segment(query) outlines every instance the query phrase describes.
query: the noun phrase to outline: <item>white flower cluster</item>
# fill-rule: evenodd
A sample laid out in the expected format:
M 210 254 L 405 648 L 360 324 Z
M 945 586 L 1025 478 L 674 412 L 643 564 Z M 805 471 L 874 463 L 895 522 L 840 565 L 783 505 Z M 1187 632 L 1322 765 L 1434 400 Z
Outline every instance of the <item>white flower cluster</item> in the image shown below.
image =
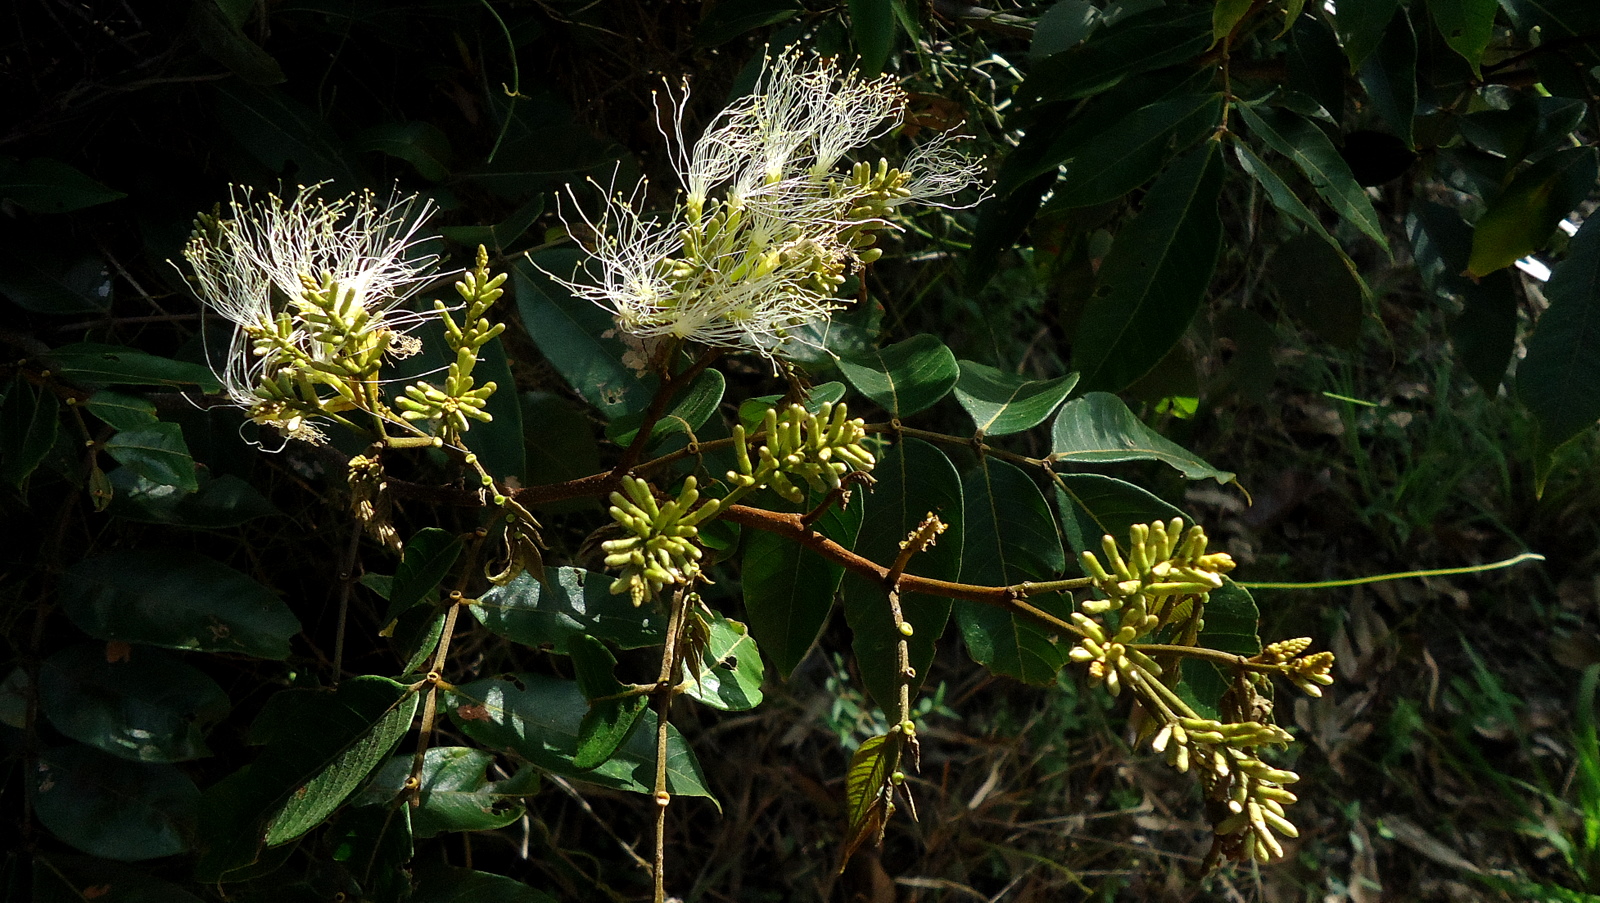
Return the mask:
M 979 183 L 980 163 L 956 153 L 944 136 L 917 149 L 900 168 L 858 163 L 844 170 L 845 156 L 882 136 L 898 122 L 907 98 L 888 76 L 869 80 L 792 48 L 768 60 L 754 92 L 724 109 L 691 147 L 682 138 L 682 120 L 688 92 L 676 107 L 674 165 L 686 194 L 671 218 L 650 218 L 637 209 L 644 185 L 629 198 L 614 195 L 598 220 L 584 219 L 595 234 L 593 282 L 558 279 L 576 294 L 612 311 L 621 330 L 639 337 L 670 337 L 776 355 L 797 326 L 827 318 L 839 306 L 834 294 L 849 272 L 878 258 L 877 233 L 894 227 L 889 217 L 903 204 L 933 204 Z
M 399 357 L 417 351 L 419 344 L 405 333 L 426 316 L 396 309 L 421 288 L 437 269 L 438 255 L 414 256 L 419 230 L 431 211 L 431 203 L 418 208 L 413 196 L 380 204 L 369 191 L 330 201 L 318 197 L 316 185 L 302 188 L 292 202 L 270 194 L 264 202 L 255 202 L 248 188 L 235 188 L 225 213 L 201 218 L 183 253 L 192 270 L 194 287 L 202 302 L 236 327 L 220 380 L 230 398 L 258 422 L 279 427 L 290 436 L 315 440 L 321 435 L 306 417 L 317 405 L 315 385 L 331 386 L 336 395 L 338 380 L 362 377 L 352 369 L 375 372 L 381 356 Z

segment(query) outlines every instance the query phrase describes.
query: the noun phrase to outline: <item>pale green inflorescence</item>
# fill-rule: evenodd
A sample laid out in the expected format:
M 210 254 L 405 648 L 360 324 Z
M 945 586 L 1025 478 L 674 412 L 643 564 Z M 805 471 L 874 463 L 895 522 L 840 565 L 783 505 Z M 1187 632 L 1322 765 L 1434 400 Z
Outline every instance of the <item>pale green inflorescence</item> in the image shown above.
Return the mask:
M 425 317 L 399 308 L 437 272 L 437 255 L 414 253 L 423 239 L 417 235 L 432 206 L 399 197 L 382 204 L 369 191 L 330 201 L 317 196 L 318 186 L 303 187 L 291 202 L 272 194 L 258 203 L 247 188 L 236 188 L 225 212 L 201 218 L 184 250 L 200 300 L 237 327 L 220 378 L 229 397 L 257 422 L 276 427 L 289 437 L 319 442 L 323 436 L 311 419 L 367 406 L 358 395 L 364 383 L 374 380 L 385 359 L 415 354 L 421 344 L 406 333 Z
M 636 208 L 644 186 L 632 198 L 612 197 L 598 221 L 585 220 L 597 235 L 593 255 L 594 282 L 560 280 L 573 291 L 612 312 L 621 330 L 642 338 L 667 337 L 754 351 L 770 357 L 781 353 L 796 327 L 826 319 L 840 305 L 834 296 L 848 274 L 882 255 L 875 242 L 904 204 L 935 204 L 979 183 L 980 164 L 955 152 L 947 136 L 922 145 L 898 168 L 885 161 L 845 165 L 846 156 L 885 134 L 904 112 L 905 94 L 887 77 L 868 79 L 792 48 L 768 60 L 755 91 L 724 109 L 691 148 L 681 136 L 683 101 L 678 106 L 675 167 L 685 193 L 672 217 L 649 218 Z

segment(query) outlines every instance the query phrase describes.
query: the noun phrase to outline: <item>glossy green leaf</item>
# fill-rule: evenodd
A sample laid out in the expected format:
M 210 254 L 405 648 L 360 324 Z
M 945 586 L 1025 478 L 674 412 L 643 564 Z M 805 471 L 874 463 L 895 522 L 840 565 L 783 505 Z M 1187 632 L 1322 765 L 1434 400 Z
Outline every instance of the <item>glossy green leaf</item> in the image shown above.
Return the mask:
M 409 903 L 556 903 L 554 898 L 519 881 L 500 875 L 463 868 L 433 865 L 419 869 L 417 886 L 409 897 Z
M 1004 372 L 980 363 L 963 360 L 959 362 L 960 376 L 954 390 L 958 402 L 974 420 L 977 429 L 987 435 L 1006 435 L 1030 429 L 1049 418 L 1079 381 L 1076 373 L 1048 380 L 1029 380 L 1021 375 Z
M 1555 267 L 1544 292 L 1551 305 L 1537 321 L 1525 358 L 1517 368 L 1517 395 L 1538 420 L 1542 458 L 1539 479 L 1542 486 L 1549 452 L 1600 420 L 1600 216 L 1590 216 L 1571 240 L 1567 258 Z
M 449 179 L 452 153 L 448 135 L 431 123 L 422 121 L 384 123 L 367 128 L 354 138 L 355 150 L 381 152 L 410 164 L 422 178 L 432 182 L 440 182 Z
M 293 840 L 320 824 L 362 785 L 412 727 L 420 697 L 388 678 L 365 676 L 343 683 L 327 715 L 331 723 L 323 724 L 299 712 L 293 731 L 318 731 L 317 741 L 327 753 L 333 751 L 332 737 L 341 739 L 337 750 L 304 785 L 291 792 L 267 823 L 265 841 L 269 847 Z M 348 731 L 357 724 L 350 716 L 361 717 L 376 709 L 376 703 L 386 698 L 393 699 L 380 715 L 352 737 Z M 361 706 L 346 701 L 347 697 L 361 694 Z M 281 743 L 285 737 L 279 733 L 274 742 Z
M 714 414 L 722 400 L 725 389 L 725 379 L 720 371 L 709 367 L 696 377 L 690 384 L 675 395 L 652 429 L 650 440 L 651 445 L 670 435 L 681 434 L 694 435 Z M 635 412 L 616 418 L 607 428 L 607 437 L 626 448 L 637 436 L 644 412 Z
M 572 760 L 572 767 L 587 771 L 609 760 L 637 725 L 639 717 L 649 705 L 649 697 L 642 695 L 623 696 L 625 688 L 614 676 L 616 659 L 601 641 L 585 635 L 577 635 L 569 642 L 569 652 L 580 691 L 589 702 L 589 707 L 580 724 L 576 751 Z
M 1400 5 L 1400 0 L 1348 0 L 1337 7 L 1336 25 L 1339 38 L 1352 67 L 1358 68 L 1378 46 L 1386 29 Z
M 927 409 L 947 395 L 958 379 L 959 370 L 955 357 L 945 345 L 932 335 L 922 334 L 900 342 L 856 356 L 841 358 L 838 368 L 851 385 L 885 409 L 892 417 L 903 418 Z
M 1197 641 L 1200 647 L 1244 655 L 1256 655 L 1262 650 L 1258 634 L 1259 612 L 1250 592 L 1228 579 L 1222 588 L 1211 592 L 1203 613 L 1204 625 Z M 1179 692 L 1205 717 L 1217 718 L 1218 703 L 1230 687 L 1232 674 L 1213 663 L 1187 658 L 1181 665 L 1183 684 Z
M 36 858 L 32 903 L 162 903 L 201 903 L 201 899 L 172 883 L 151 876 L 134 868 L 103 859 L 84 856 L 53 854 Z
M 751 531 L 744 544 L 741 575 L 750 632 L 782 678 L 787 678 L 811 649 L 832 611 L 835 596 L 844 573 L 842 567 L 793 542 L 762 531 Z M 848 549 L 854 547 L 862 519 L 864 491 L 856 491 L 848 508 L 832 507 L 816 524 L 818 532 Z M 813 495 L 807 502 L 813 505 L 820 500 Z
M 71 745 L 41 751 L 35 773 L 29 777 L 33 809 L 40 822 L 61 840 L 86 853 L 117 861 L 136 861 L 177 854 L 187 850 L 194 830 L 196 807 L 200 794 L 193 782 L 173 765 L 131 762 L 85 746 Z
M 1093 206 L 1111 201 L 1143 185 L 1158 174 L 1170 160 L 1216 131 L 1222 120 L 1222 97 L 1216 94 L 1178 96 L 1140 108 L 1089 140 L 1078 151 L 1067 167 L 1064 177 L 1056 186 L 1053 202 L 1069 207 Z
M 155 405 L 143 397 L 107 390 L 99 390 L 82 404 L 83 408 L 117 430 L 131 430 L 150 426 L 158 422 Z
M 964 509 L 959 475 L 941 450 L 921 440 L 905 439 L 887 452 L 873 471 L 878 483 L 866 498 L 863 522 L 853 551 L 885 566 L 894 561 L 902 543 L 932 512 L 948 527 L 933 546 L 912 558 L 905 573 L 947 580 L 959 580 L 964 532 Z M 893 706 L 898 685 L 897 646 L 902 637 L 894 624 L 883 585 L 852 573 L 846 575 L 842 588 L 845 616 L 854 635 L 853 646 L 866 688 L 883 708 Z M 913 697 L 919 690 L 949 616 L 951 599 L 907 592 L 900 597 L 904 618 L 915 630 L 909 641 L 911 664 L 918 676 L 911 681 Z
M 1401 7 L 1387 27 L 1377 48 L 1359 68 L 1360 79 L 1376 111 L 1408 148 L 1414 147 L 1414 121 L 1417 103 L 1417 39 L 1407 10 Z
M 210 652 L 235 653 L 280 660 L 289 656 L 289 641 L 301 628 L 295 616 L 270 590 L 238 571 L 196 553 L 153 549 L 96 554 L 71 566 L 60 578 L 61 609 L 77 627 L 94 638 Z
M 724 711 L 745 711 L 759 706 L 763 698 L 762 687 L 764 671 L 760 650 L 744 624 L 713 612 L 709 624 L 709 638 L 698 673 L 684 676 L 690 682 L 686 694 L 712 708 Z
M 1495 16 L 1498 9 L 1497 0 L 1430 0 L 1427 7 L 1439 31 L 1448 45 L 1465 59 L 1472 68 L 1474 75 L 1481 75 L 1480 66 L 1485 51 L 1493 37 Z
M 1080 464 L 1092 464 L 1139 460 L 1160 461 L 1180 471 L 1187 479 L 1196 480 L 1210 478 L 1224 484 L 1234 482 L 1235 474 L 1216 469 L 1202 459 L 1160 435 L 1140 421 L 1119 398 L 1108 393 L 1094 392 L 1068 402 L 1057 416 L 1052 429 L 1052 461 Z
M 893 48 L 896 34 L 896 24 L 891 0 L 847 0 L 852 39 L 860 58 L 860 68 L 864 75 L 875 76 L 882 72 Z
M 600 472 L 601 464 L 593 426 L 580 406 L 554 393 L 536 391 L 523 393 L 522 404 L 527 466 L 524 482 L 528 486 L 552 484 L 578 478 Z M 566 510 L 595 505 L 592 500 L 575 500 Z
M 108 482 L 112 497 L 106 512 L 128 520 L 201 529 L 219 529 L 237 526 L 253 519 L 281 514 L 263 495 L 247 482 L 230 474 L 213 477 L 204 469 L 195 470 L 198 491 L 190 493 L 170 484 L 154 482 L 138 474 L 133 468 L 123 467 L 109 472 Z
M 576 683 L 537 674 L 519 674 L 507 679 L 484 679 L 457 687 L 450 697 L 448 711 L 459 729 L 479 744 L 519 756 L 546 771 L 606 787 L 640 793 L 654 792 L 656 719 L 654 711 L 645 709 L 634 732 L 612 757 L 592 770 L 577 769 L 572 762 L 578 748 L 579 727 L 590 707 Z M 668 790 L 676 796 L 710 796 L 694 754 L 675 727 L 668 726 Z
M 788 0 L 719 0 L 700 21 L 695 32 L 696 43 L 703 47 L 719 46 L 746 32 L 759 28 L 784 22 L 803 12 L 801 5 Z
M 119 432 L 110 438 L 103 447 L 112 458 L 151 482 L 173 486 L 185 492 L 195 492 L 199 487 L 196 476 L 194 460 L 190 455 L 180 427 L 177 423 L 158 422 L 149 426 Z
M 1467 270 L 1471 275 L 1480 277 L 1505 267 L 1543 247 L 1555 231 L 1560 220 L 1580 204 L 1594 191 L 1597 177 L 1597 157 L 1595 148 L 1569 148 L 1540 160 L 1520 172 L 1502 192 L 1492 200 L 1475 225 Z
M 548 361 L 579 393 L 609 419 L 647 406 L 655 390 L 655 379 L 642 379 L 622 362 L 628 349 L 618 340 L 601 335 L 615 328 L 609 316 L 592 302 L 576 297 L 541 273 L 540 267 L 564 278 L 571 274 L 579 259 L 577 252 L 558 251 L 535 254 L 513 266 L 513 287 L 523 324 Z
M 19 161 L 0 158 L 0 198 L 8 199 L 32 213 L 62 213 L 107 203 L 126 197 L 125 193 L 108 188 L 72 166 L 54 159 L 41 158 Z
M 1018 90 L 1018 95 L 1027 103 L 1073 100 L 1101 93 L 1136 74 L 1176 64 L 1203 53 L 1210 44 L 1210 10 L 1175 8 L 1156 9 L 1130 16 L 1097 30 L 1084 42 L 1039 62 Z
M 1216 0 L 1213 8 L 1212 21 L 1212 40 L 1213 46 L 1227 37 L 1244 18 L 1252 7 L 1252 0 Z
M 481 750 L 463 747 L 433 747 L 425 753 L 416 807 L 411 807 L 412 834 L 419 839 L 450 832 L 492 830 L 510 825 L 525 813 L 520 794 L 504 792 L 500 782 L 490 781 L 486 773 L 495 760 L 494 755 Z M 369 805 L 389 805 L 401 796 L 413 765 L 413 755 L 394 756 L 375 774 L 371 783 L 352 802 Z
M 1110 535 L 1124 548 L 1126 544 L 1130 525 L 1182 517 L 1190 523 L 1191 518 L 1146 490 L 1127 482 L 1096 474 L 1059 474 L 1055 483 L 1054 498 L 1061 515 L 1063 534 L 1075 560 L 1084 551 L 1100 553 L 1103 536 Z
M 987 455 L 962 480 L 966 528 L 961 573 L 964 582 L 992 587 L 1059 578 L 1066 564 L 1053 516 L 1034 479 L 1013 465 Z M 1005 610 L 968 601 L 956 602 L 955 617 L 972 658 L 989 669 L 1037 685 L 1051 684 L 1065 661 L 1071 643 L 1060 643 L 1052 633 Z M 1059 594 L 1029 597 L 1029 603 L 1065 619 L 1073 609 L 1072 600 Z
M 1086 0 L 1058 0 L 1035 23 L 1029 54 L 1030 60 L 1037 61 L 1066 50 L 1082 41 L 1099 21 L 1100 10 Z
M 461 537 L 441 529 L 423 528 L 407 540 L 401 560 L 389 589 L 389 606 L 383 622 L 388 623 L 421 601 L 436 589 L 448 574 L 458 559 L 463 546 Z
M 546 585 L 527 574 L 520 575 L 504 586 L 491 587 L 468 608 L 487 629 L 512 641 L 535 648 L 547 647 L 559 654 L 567 654 L 572 636 L 585 633 L 628 650 L 663 643 L 667 620 L 658 612 L 634 607 L 626 594 L 611 595 L 612 576 L 570 567 L 546 569 Z
M 64 380 L 90 387 L 105 385 L 199 386 L 204 392 L 213 393 L 221 391 L 221 384 L 211 370 L 203 365 L 177 361 L 148 354 L 120 346 L 86 342 L 54 348 L 48 354 L 53 372 Z
M 20 487 L 44 459 L 55 443 L 59 428 L 58 403 L 54 394 L 47 389 L 38 389 L 19 375 L 13 382 L 0 406 L 0 479 L 12 487 Z
M 40 709 L 54 727 L 65 736 L 126 759 L 149 762 L 176 762 L 211 755 L 203 738 L 231 709 L 227 694 L 211 678 L 176 657 L 156 649 L 138 646 L 117 655 L 103 643 L 74 645 L 57 652 L 39 666 Z
M 1217 206 L 1223 180 L 1218 141 L 1213 141 L 1180 159 L 1148 190 L 1141 212 L 1119 231 L 1111 250 L 1099 269 L 1097 286 L 1081 316 L 1073 342 L 1073 367 L 1081 373 L 1084 388 L 1118 390 L 1134 382 L 1158 364 L 1185 332 L 1209 286 L 1221 245 L 1221 225 Z
M 1295 114 L 1241 103 L 1237 108 L 1251 131 L 1274 150 L 1291 160 L 1335 212 L 1364 234 L 1371 238 L 1387 251 L 1388 244 L 1371 202 L 1332 143 L 1317 125 Z
M 1305 225 L 1309 231 L 1343 254 L 1336 240 L 1325 229 L 1317 216 L 1313 213 L 1280 176 L 1235 135 L 1231 135 L 1235 156 L 1243 170 L 1256 180 L 1279 213 Z

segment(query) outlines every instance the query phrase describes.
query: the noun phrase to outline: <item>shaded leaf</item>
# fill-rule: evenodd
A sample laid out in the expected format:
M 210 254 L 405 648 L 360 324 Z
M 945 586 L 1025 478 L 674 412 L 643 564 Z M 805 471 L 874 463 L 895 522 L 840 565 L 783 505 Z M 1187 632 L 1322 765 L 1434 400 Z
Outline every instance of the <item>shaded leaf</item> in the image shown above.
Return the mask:
M 1215 131 L 1222 120 L 1222 97 L 1217 94 L 1191 94 L 1160 101 L 1134 111 L 1106 130 L 1095 135 L 1080 147 L 1067 167 L 1064 177 L 1055 189 L 1055 202 L 1068 207 L 1092 206 L 1113 200 L 1145 184 L 1159 172 L 1173 156 L 1186 150 Z
M 145 398 L 107 390 L 99 390 L 83 403 L 82 407 L 109 425 L 119 430 L 137 429 L 155 424 L 158 420 L 155 405 Z
M 125 193 L 108 188 L 69 164 L 51 158 L 37 158 L 21 161 L 0 158 L 0 198 L 8 199 L 32 213 L 62 213 L 110 202 L 126 197 Z
M 125 759 L 149 762 L 176 762 L 211 755 L 203 737 L 230 711 L 229 699 L 219 685 L 204 673 L 159 650 L 136 646 L 131 653 L 112 661 L 105 644 L 72 645 L 56 653 L 39 666 L 40 709 L 55 728 L 68 737 Z
M 246 152 L 275 173 L 285 174 L 292 163 L 295 168 L 294 176 L 302 185 L 325 180 L 333 182 L 333 193 L 354 190 L 370 182 L 352 166 L 342 141 L 316 111 L 293 98 L 278 87 L 253 86 L 240 81 L 226 80 L 213 85 L 217 122 Z
M 1211 592 L 1203 613 L 1204 625 L 1196 643 L 1201 647 L 1244 655 L 1256 655 L 1262 650 L 1258 634 L 1259 612 L 1250 592 L 1227 578 L 1222 588 Z M 1183 661 L 1181 667 L 1183 682 L 1180 691 L 1184 697 L 1203 717 L 1216 718 L 1219 701 L 1229 688 L 1233 676 L 1231 672 L 1214 663 L 1190 658 Z
M 212 478 L 206 470 L 195 471 L 199 489 L 192 494 L 172 485 L 152 481 L 125 467 L 114 470 L 108 475 L 107 486 L 112 496 L 106 512 L 128 520 L 202 529 L 217 529 L 237 526 L 250 520 L 282 513 L 250 484 L 230 474 Z
M 1073 553 L 1074 560 L 1086 550 L 1101 554 L 1102 537 L 1109 535 L 1125 547 L 1130 525 L 1182 517 L 1189 523 L 1192 519 L 1165 501 L 1131 483 L 1097 474 L 1060 474 L 1055 482 L 1055 501 L 1061 516 L 1064 537 Z
M 1353 348 L 1359 339 L 1365 310 L 1366 287 L 1353 270 L 1349 259 L 1333 245 L 1308 233 L 1285 241 L 1274 253 L 1268 269 L 1281 307 L 1324 339 L 1342 348 Z
M 221 390 L 221 383 L 208 367 L 201 365 L 178 361 L 147 354 L 121 346 L 85 342 L 52 349 L 48 355 L 54 373 L 64 380 L 90 387 L 106 385 L 200 386 L 203 391 L 213 393 Z
M 1216 0 L 1213 10 L 1212 21 L 1212 41 L 1213 45 L 1227 37 L 1244 18 L 1252 7 L 1252 0 Z
M 1498 8 L 1497 0 L 1430 0 L 1427 7 L 1439 31 L 1448 45 L 1465 59 L 1471 67 L 1475 76 L 1481 76 L 1480 66 L 1483 55 L 1493 35 L 1495 14 Z
M 443 530 L 431 527 L 420 530 L 407 541 L 399 564 L 389 590 L 389 606 L 383 622 L 391 622 L 401 614 L 420 602 L 437 588 L 457 561 L 463 546 L 461 537 Z
M 1570 242 L 1568 257 L 1555 268 L 1544 292 L 1551 306 L 1541 315 L 1528 342 L 1527 355 L 1517 369 L 1517 395 L 1538 420 L 1541 457 L 1539 484 L 1547 473 L 1549 453 L 1600 419 L 1600 217 L 1590 216 Z
M 786 678 L 803 659 L 826 624 L 844 568 L 797 544 L 762 531 L 752 531 L 745 542 L 741 576 L 750 631 L 779 674 Z M 862 519 L 864 491 L 856 491 L 848 508 L 832 507 L 815 525 L 820 533 L 847 548 L 854 547 Z M 813 493 L 809 503 L 818 501 Z
M 961 572 L 964 583 L 992 586 L 1011 586 L 1022 582 L 1057 579 L 1066 563 L 1052 513 L 1033 479 L 1015 466 L 987 455 L 962 480 L 966 530 Z M 972 658 L 991 670 L 1037 685 L 1050 684 L 1065 661 L 1071 643 L 1059 643 L 1053 634 L 1027 620 L 1001 609 L 961 600 L 956 604 L 955 615 Z M 1030 603 L 1064 619 L 1073 609 L 1072 599 L 1052 594 L 1028 598 Z
M 1100 11 L 1086 0 L 1060 0 L 1047 9 L 1035 24 L 1029 54 L 1030 60 L 1037 61 L 1070 48 L 1084 39 L 1099 21 Z
M 186 492 L 194 492 L 199 488 L 193 459 L 190 455 L 180 425 L 173 423 L 160 422 L 140 428 L 120 431 L 105 443 L 103 448 L 111 457 L 151 482 L 173 486 Z
M 1004 372 L 980 363 L 963 360 L 959 362 L 960 376 L 954 390 L 958 402 L 974 420 L 977 429 L 987 435 L 1006 435 L 1030 429 L 1050 417 L 1079 381 L 1075 373 L 1049 380 L 1029 380 L 1021 375 Z
M 442 182 L 450 177 L 451 146 L 448 136 L 436 126 L 423 121 L 385 123 L 367 128 L 356 136 L 353 143 L 356 150 L 381 152 L 410 164 L 423 178 L 433 182 Z
M 641 715 L 637 728 L 611 759 L 588 771 L 572 764 L 578 749 L 579 727 L 590 706 L 575 682 L 525 672 L 508 679 L 487 679 L 456 687 L 450 698 L 449 711 L 458 728 L 478 743 L 519 756 L 547 771 L 606 787 L 640 793 L 654 792 L 656 716 L 648 707 Z M 676 727 L 668 726 L 668 790 L 675 795 L 710 797 L 697 761 Z
M 1108 393 L 1094 392 L 1068 402 L 1057 416 L 1052 431 L 1052 460 L 1076 463 L 1108 463 L 1137 460 L 1161 461 L 1178 470 L 1191 480 L 1209 478 L 1225 484 L 1234 481 L 1235 474 L 1216 469 L 1197 456 L 1163 437 L 1137 419 L 1122 401 Z
M 955 357 L 941 341 L 932 335 L 921 334 L 901 342 L 855 356 L 842 357 L 838 363 L 841 372 L 852 386 L 878 404 L 894 417 L 903 418 L 929 408 L 950 392 L 958 378 L 959 370 Z
M 1279 110 L 1266 109 L 1250 104 L 1239 104 L 1237 108 L 1251 131 L 1274 150 L 1291 160 L 1336 213 L 1388 251 L 1388 244 L 1375 211 L 1369 199 L 1332 143 L 1317 125 L 1297 115 Z
M 502 790 L 500 783 L 488 780 L 487 769 L 496 761 L 493 754 L 480 750 L 462 747 L 433 747 L 426 752 L 415 807 L 410 807 L 413 836 L 425 838 L 448 832 L 493 830 L 511 824 L 525 813 L 521 794 Z M 375 774 L 371 782 L 354 801 L 359 804 L 388 805 L 400 797 L 412 769 L 413 756 L 394 756 Z
M 93 857 L 52 854 L 34 861 L 49 863 L 47 867 L 35 868 L 32 903 L 81 903 L 92 900 L 96 903 L 201 903 L 200 899 L 174 884 L 151 876 L 131 867 Z
M 85 746 L 71 745 L 42 751 L 29 788 L 36 816 L 55 836 L 88 854 L 119 861 L 136 861 L 178 854 L 188 849 L 194 829 L 196 805 L 201 795 L 191 780 L 171 765 L 131 762 Z
M 587 634 L 626 649 L 646 647 L 663 642 L 666 626 L 665 619 L 659 612 L 634 607 L 627 596 L 610 594 L 611 576 L 569 567 L 546 569 L 547 583 L 542 583 L 525 573 L 503 586 L 492 587 L 468 607 L 475 617 L 492 632 L 518 643 L 535 648 L 546 647 L 559 654 L 567 654 L 573 636 Z
M 716 411 L 725 391 L 725 379 L 720 371 L 714 368 L 708 368 L 674 396 L 652 429 L 648 447 L 668 436 L 680 433 L 692 435 L 704 425 Z M 629 446 L 636 437 L 643 418 L 643 410 L 618 417 L 608 425 L 606 432 L 609 439 L 621 446 Z
M 555 903 L 554 898 L 523 883 L 501 875 L 450 866 L 432 865 L 419 869 L 419 882 L 409 898 L 409 903 Z
M 32 241 L 10 241 L 0 244 L 0 291 L 19 307 L 33 312 L 51 315 L 105 314 L 113 299 L 114 287 L 109 270 L 102 258 L 93 253 L 84 253 L 62 242 L 50 242 L 36 238 Z
M 203 53 L 220 63 L 247 85 L 271 85 L 283 83 L 287 78 L 277 61 L 244 33 L 241 24 L 226 14 L 219 3 L 209 0 L 196 0 L 191 4 L 188 27 Z
M 1154 9 L 1122 19 L 1097 30 L 1084 42 L 1038 62 L 1018 90 L 1018 96 L 1026 103 L 1072 100 L 1101 93 L 1135 74 L 1173 65 L 1203 53 L 1211 43 L 1210 10 L 1175 8 Z
M 1221 246 L 1221 227 L 1217 203 L 1223 181 L 1218 141 L 1211 141 L 1178 161 L 1149 189 L 1141 212 L 1121 230 L 1099 270 L 1097 285 L 1081 316 L 1073 340 L 1073 367 L 1080 372 L 1085 389 L 1121 390 L 1158 365 L 1187 329 L 1208 287 Z
M 1386 29 L 1400 5 L 1399 0 L 1348 0 L 1337 7 L 1336 26 L 1339 38 L 1352 67 L 1358 68 L 1379 44 Z
M 720 0 L 700 21 L 695 32 L 696 43 L 703 47 L 719 46 L 748 31 L 786 21 L 802 12 L 802 8 L 791 0 Z
M 573 768 L 587 771 L 610 759 L 636 726 L 640 716 L 649 704 L 649 697 L 644 695 L 621 696 L 625 688 L 614 676 L 615 658 L 600 641 L 585 635 L 578 635 L 568 644 L 579 689 L 589 701 L 589 708 L 580 723 L 577 748 L 572 761 Z
M 896 24 L 891 0 L 848 0 L 848 6 L 852 39 L 860 58 L 860 69 L 865 76 L 875 76 L 882 72 L 893 48 L 896 34 Z
M 524 480 L 526 485 L 546 485 L 578 478 L 599 472 L 601 465 L 593 428 L 583 410 L 576 404 L 551 392 L 535 391 L 522 393 L 523 423 L 528 462 Z M 596 502 L 579 498 L 565 508 L 550 506 L 545 509 L 559 511 L 593 506 Z
M 295 616 L 270 590 L 238 571 L 196 553 L 149 549 L 138 551 L 117 551 L 92 556 L 70 567 L 61 577 L 60 594 L 62 609 L 78 628 L 93 637 L 200 651 L 238 653 L 269 659 L 285 659 L 289 653 L 289 641 L 301 628 Z
M 1594 191 L 1597 175 L 1597 157 L 1595 148 L 1569 148 L 1540 160 L 1520 172 L 1502 192 L 1493 199 L 1475 225 L 1468 265 L 1469 274 L 1480 277 L 1505 267 L 1543 247 L 1555 231 L 1559 222 Z
M 59 428 L 58 403 L 54 394 L 47 389 L 36 388 L 19 374 L 14 380 L 0 407 L 0 479 L 18 489 L 40 464 L 55 444 Z
M 1399 8 L 1386 29 L 1376 51 L 1360 66 L 1360 78 L 1375 109 L 1408 149 L 1415 147 L 1414 124 L 1417 101 L 1417 38 L 1406 9 Z

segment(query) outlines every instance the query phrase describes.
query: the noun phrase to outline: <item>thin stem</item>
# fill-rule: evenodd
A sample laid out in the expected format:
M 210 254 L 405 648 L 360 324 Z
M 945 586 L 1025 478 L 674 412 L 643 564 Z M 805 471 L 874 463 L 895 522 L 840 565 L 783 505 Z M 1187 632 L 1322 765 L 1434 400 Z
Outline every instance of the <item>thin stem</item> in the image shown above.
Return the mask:
M 1404 579 L 1472 574 L 1510 567 L 1528 561 L 1545 561 L 1545 556 L 1535 553 L 1522 553 L 1514 557 L 1486 564 L 1451 568 L 1408 571 L 1337 580 L 1302 583 L 1282 582 L 1238 582 L 1239 586 L 1249 589 L 1316 589 L 1355 586 Z
M 653 795 L 657 805 L 655 824 L 653 875 L 654 892 L 653 903 L 666 903 L 664 871 L 665 857 L 666 814 L 671 799 L 667 784 L 668 731 L 671 700 L 675 692 L 674 679 L 681 662 L 680 638 L 690 595 L 681 589 L 672 595 L 669 623 L 662 652 L 660 673 L 653 695 L 657 713 L 656 754 L 654 789 Z
M 351 536 L 341 563 L 337 621 L 332 673 L 332 686 L 337 687 L 342 678 L 343 670 L 343 661 L 350 596 L 355 579 L 355 569 L 363 527 L 359 522 L 352 524 Z
M 639 460 L 652 437 L 654 427 L 670 402 L 679 390 L 690 385 L 694 379 L 721 355 L 721 349 L 711 348 L 705 351 L 690 367 L 666 380 L 659 389 L 646 410 L 633 441 L 625 451 L 620 461 L 611 473 L 617 479 L 628 473 Z
M 1235 668 L 1263 673 L 1280 673 L 1284 670 L 1281 664 L 1271 664 L 1253 661 L 1243 656 L 1198 646 L 1193 646 L 1149 643 L 1132 646 L 1150 657 L 1158 655 L 1168 655 L 1180 658 L 1186 657 L 1200 659 Z

